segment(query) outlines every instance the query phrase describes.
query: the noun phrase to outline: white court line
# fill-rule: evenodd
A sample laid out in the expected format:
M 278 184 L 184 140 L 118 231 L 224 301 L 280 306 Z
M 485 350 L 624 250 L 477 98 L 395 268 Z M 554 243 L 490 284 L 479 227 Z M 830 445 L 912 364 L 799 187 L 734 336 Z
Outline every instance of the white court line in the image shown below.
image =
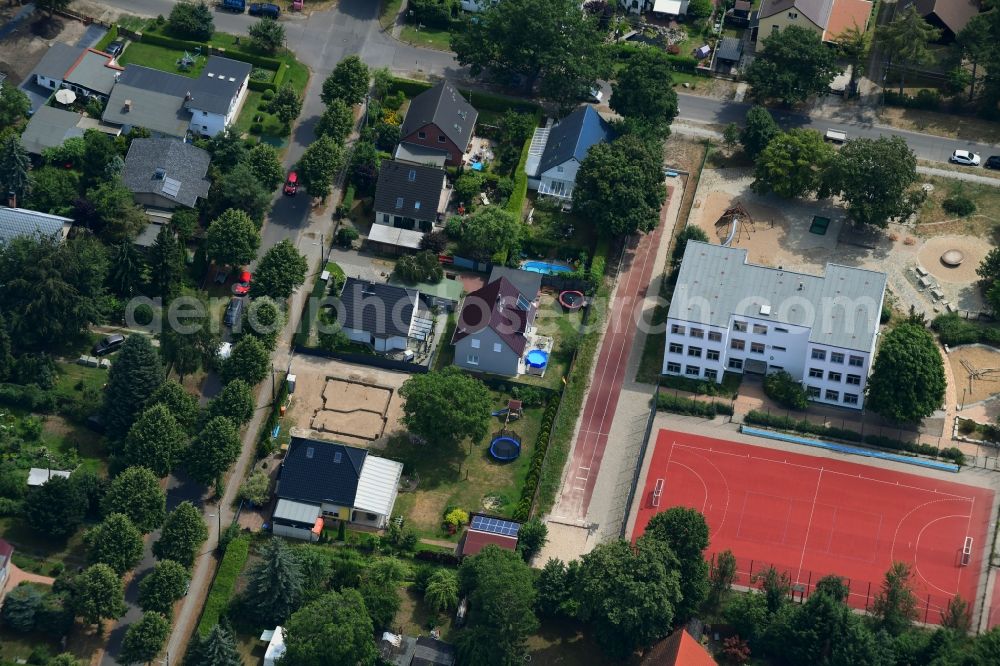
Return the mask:
M 807 525 L 798 571 L 796 577 L 796 582 L 799 582 L 800 577 L 804 562 L 806 551 L 808 547 L 808 541 L 813 519 L 814 513 L 818 498 L 824 469 L 822 466 L 819 471 L 819 476 L 817 480 L 816 487 Z
M 890 561 L 895 561 L 894 551 L 898 537 L 898 533 L 903 523 L 915 512 L 925 507 L 936 503 L 962 501 L 968 501 L 970 500 L 946 499 L 939 499 L 926 502 L 915 507 L 909 511 L 902 517 L 898 520 L 891 544 L 890 553 Z
M 971 536 L 971 521 L 974 514 L 974 510 L 975 498 L 972 498 L 970 506 L 970 510 L 968 519 L 966 532 L 965 536 L 967 537 Z M 964 566 L 960 566 L 959 570 L 957 583 L 959 590 Z M 968 566 L 972 567 L 972 555 L 970 552 L 970 561 Z M 983 547 L 982 543 L 980 547 Z
M 967 517 L 965 514 L 954 514 L 952 515 L 942 516 L 926 522 L 919 532 L 914 544 L 913 551 L 913 567 L 918 576 L 924 581 L 927 586 L 936 590 L 947 596 L 954 596 L 958 591 L 958 587 L 953 591 L 948 591 L 930 582 L 922 573 L 919 568 L 917 557 L 919 553 L 919 546 L 920 540 L 925 530 L 932 524 L 942 520 Z M 961 573 L 961 567 L 959 567 L 959 582 Z
M 703 501 L 701 513 L 704 515 L 706 513 L 705 508 L 707 507 L 708 499 L 708 494 L 707 485 L 700 474 L 690 467 L 681 463 L 673 463 L 688 470 L 697 478 L 702 485 L 703 489 L 704 501 Z
M 728 484 L 728 479 L 711 459 L 703 455 L 702 451 L 694 447 L 685 447 L 692 449 L 697 457 L 703 460 L 715 470 L 722 482 L 725 488 L 726 496 L 725 505 L 723 509 L 723 517 L 718 526 L 710 536 L 711 537 L 717 536 L 721 531 L 728 516 L 728 510 L 732 494 Z M 674 448 L 678 444 L 675 440 L 672 444 L 668 457 L 668 466 L 670 462 Z

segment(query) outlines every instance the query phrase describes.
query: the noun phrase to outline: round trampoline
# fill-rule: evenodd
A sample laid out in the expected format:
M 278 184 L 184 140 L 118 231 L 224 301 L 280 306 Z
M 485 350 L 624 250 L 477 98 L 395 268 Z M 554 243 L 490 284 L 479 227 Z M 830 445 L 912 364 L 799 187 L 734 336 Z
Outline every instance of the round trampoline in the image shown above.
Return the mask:
M 511 435 L 501 435 L 492 440 L 489 451 L 492 457 L 499 461 L 510 461 L 518 458 L 520 454 L 521 446 L 519 439 Z
M 574 290 L 567 290 L 560 293 L 559 298 L 559 302 L 566 310 L 573 311 L 580 309 L 583 305 L 584 299 L 584 295 L 582 292 Z
M 548 357 L 548 353 L 540 349 L 536 349 L 528 352 L 525 358 L 526 363 L 529 369 L 539 370 L 543 369 L 547 365 Z

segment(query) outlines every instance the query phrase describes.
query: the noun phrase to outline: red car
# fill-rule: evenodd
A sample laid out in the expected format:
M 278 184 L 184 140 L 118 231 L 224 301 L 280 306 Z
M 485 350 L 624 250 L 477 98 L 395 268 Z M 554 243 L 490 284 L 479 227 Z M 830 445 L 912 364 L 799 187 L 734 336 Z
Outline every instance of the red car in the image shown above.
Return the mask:
M 285 195 L 293 196 L 297 193 L 298 181 L 296 172 L 293 171 L 289 173 L 283 189 Z
M 232 291 L 234 295 L 243 296 L 249 292 L 252 276 L 249 271 L 242 271 L 239 276 L 237 281 L 233 284 Z

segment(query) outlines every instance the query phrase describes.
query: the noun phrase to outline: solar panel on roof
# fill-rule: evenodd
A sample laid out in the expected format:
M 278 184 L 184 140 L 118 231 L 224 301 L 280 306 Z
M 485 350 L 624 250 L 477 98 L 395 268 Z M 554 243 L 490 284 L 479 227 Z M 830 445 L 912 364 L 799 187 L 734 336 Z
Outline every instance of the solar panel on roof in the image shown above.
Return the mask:
M 178 195 L 181 185 L 180 181 L 168 177 L 164 177 L 162 191 L 167 196 L 175 197 Z
M 520 527 L 520 523 L 481 515 L 477 515 L 472 517 L 471 529 L 494 534 L 511 537 L 516 537 Z

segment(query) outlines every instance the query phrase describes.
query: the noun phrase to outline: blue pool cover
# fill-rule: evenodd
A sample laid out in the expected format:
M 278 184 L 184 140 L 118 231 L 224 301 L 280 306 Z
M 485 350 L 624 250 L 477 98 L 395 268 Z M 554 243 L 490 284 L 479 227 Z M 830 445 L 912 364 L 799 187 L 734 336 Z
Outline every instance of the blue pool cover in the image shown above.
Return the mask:
M 540 261 L 526 261 L 521 265 L 521 269 L 526 271 L 549 275 L 564 272 L 572 272 L 572 268 L 564 265 L 551 263 Z

